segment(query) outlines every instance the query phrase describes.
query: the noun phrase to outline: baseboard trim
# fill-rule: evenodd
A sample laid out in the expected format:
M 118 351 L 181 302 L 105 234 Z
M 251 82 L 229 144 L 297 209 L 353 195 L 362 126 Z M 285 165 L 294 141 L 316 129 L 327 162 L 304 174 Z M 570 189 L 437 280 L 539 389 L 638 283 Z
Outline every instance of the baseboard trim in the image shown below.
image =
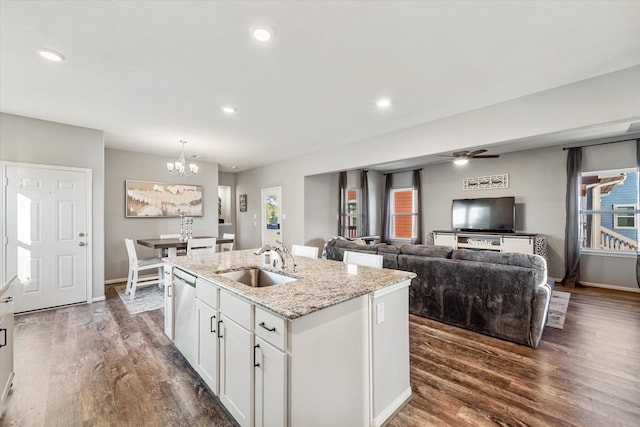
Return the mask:
M 119 278 L 106 280 L 104 281 L 104 285 L 109 285 L 119 283 L 126 283 L 128 279 L 129 278 L 125 277 L 123 278 Z M 140 281 L 149 278 L 153 277 L 157 278 L 157 274 L 149 274 L 151 275 L 147 275 L 139 276 L 138 280 Z
M 633 288 L 622 286 L 604 284 L 581 281 L 580 280 L 580 284 L 589 287 L 603 288 L 608 289 L 617 290 L 636 293 L 640 293 L 640 288 Z
M 106 300 L 106 296 L 102 296 L 100 297 L 96 297 L 92 299 L 92 302 L 97 302 L 104 301 Z
M 380 427 L 402 408 L 409 400 L 411 397 L 412 391 L 410 386 L 394 399 L 386 408 L 384 408 L 373 420 L 373 426 Z

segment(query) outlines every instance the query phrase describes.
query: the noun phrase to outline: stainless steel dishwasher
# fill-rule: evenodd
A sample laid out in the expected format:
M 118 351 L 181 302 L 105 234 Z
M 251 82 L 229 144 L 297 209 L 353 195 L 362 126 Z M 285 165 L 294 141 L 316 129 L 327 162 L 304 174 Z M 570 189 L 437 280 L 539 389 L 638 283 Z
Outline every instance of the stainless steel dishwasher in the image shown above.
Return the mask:
M 196 312 L 195 295 L 196 277 L 178 268 L 174 268 L 174 293 L 175 309 L 174 313 L 175 329 L 175 335 L 174 342 L 177 348 L 192 366 L 197 366 L 197 331 Z

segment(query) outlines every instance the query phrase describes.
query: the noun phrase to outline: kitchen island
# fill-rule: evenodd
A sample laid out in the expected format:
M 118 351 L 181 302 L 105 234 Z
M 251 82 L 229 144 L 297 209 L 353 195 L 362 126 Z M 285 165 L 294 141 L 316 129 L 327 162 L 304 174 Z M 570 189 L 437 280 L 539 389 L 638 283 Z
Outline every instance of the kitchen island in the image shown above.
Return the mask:
M 284 272 L 262 264 L 263 257 L 248 250 L 188 257 L 165 258 L 166 331 L 189 362 L 242 426 L 280 425 L 285 426 L 359 426 L 382 425 L 410 398 L 408 338 L 408 289 L 413 273 L 395 270 L 379 269 L 357 266 L 357 274 L 349 274 L 347 265 L 340 262 L 298 257 L 296 272 L 291 264 Z M 252 287 L 239 282 L 239 277 L 252 268 L 263 274 L 292 281 L 265 287 Z

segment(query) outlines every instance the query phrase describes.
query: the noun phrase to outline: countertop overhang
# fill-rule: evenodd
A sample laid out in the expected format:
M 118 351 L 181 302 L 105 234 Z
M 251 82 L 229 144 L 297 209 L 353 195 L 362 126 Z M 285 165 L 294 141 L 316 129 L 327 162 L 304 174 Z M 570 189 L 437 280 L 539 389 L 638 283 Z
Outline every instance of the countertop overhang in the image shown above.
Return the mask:
M 343 302 L 411 279 L 416 276 L 414 272 L 358 266 L 356 274 L 348 274 L 347 265 L 342 262 L 322 259 L 314 259 L 302 257 L 296 257 L 297 268 L 294 274 L 292 265 L 287 268 L 283 274 L 298 279 L 291 282 L 265 287 L 256 288 L 225 278 L 220 273 L 255 267 L 282 274 L 280 269 L 265 266 L 262 261 L 263 256 L 254 254 L 255 249 L 215 253 L 211 255 L 198 255 L 163 258 L 167 263 L 198 276 L 216 283 L 221 287 L 239 295 L 288 319 L 294 319 Z

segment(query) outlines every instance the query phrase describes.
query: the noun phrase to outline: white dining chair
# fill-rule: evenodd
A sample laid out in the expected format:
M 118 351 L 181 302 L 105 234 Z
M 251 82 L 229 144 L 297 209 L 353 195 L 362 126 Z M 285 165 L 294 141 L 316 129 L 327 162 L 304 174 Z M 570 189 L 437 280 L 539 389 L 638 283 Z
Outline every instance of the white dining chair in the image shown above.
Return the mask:
M 187 249 L 187 256 L 193 255 L 208 254 L 214 254 L 216 251 L 216 238 L 194 238 L 188 240 Z
M 350 251 L 345 251 L 343 257 L 343 262 L 347 264 L 353 264 L 363 266 L 378 268 L 382 268 L 383 262 L 383 256 L 381 255 Z
M 224 243 L 220 244 L 220 250 L 221 252 L 228 251 L 233 251 L 234 243 L 234 242 L 230 242 L 232 243 Z M 235 235 L 236 234 L 230 233 L 223 233 L 223 234 L 222 238 L 227 239 L 234 239 L 235 242 Z
M 163 285 L 162 271 L 165 263 L 159 258 L 141 259 L 138 258 L 133 239 L 124 238 L 129 260 L 129 270 L 125 295 L 130 295 L 130 299 L 134 300 L 136 290 L 138 286 L 145 286 L 154 284 Z M 157 269 L 157 275 L 146 276 L 140 277 L 138 272 L 153 269 Z
M 318 247 L 314 247 L 301 245 L 292 244 L 291 251 L 294 256 L 298 256 L 312 258 L 318 258 L 318 254 L 319 250 Z

